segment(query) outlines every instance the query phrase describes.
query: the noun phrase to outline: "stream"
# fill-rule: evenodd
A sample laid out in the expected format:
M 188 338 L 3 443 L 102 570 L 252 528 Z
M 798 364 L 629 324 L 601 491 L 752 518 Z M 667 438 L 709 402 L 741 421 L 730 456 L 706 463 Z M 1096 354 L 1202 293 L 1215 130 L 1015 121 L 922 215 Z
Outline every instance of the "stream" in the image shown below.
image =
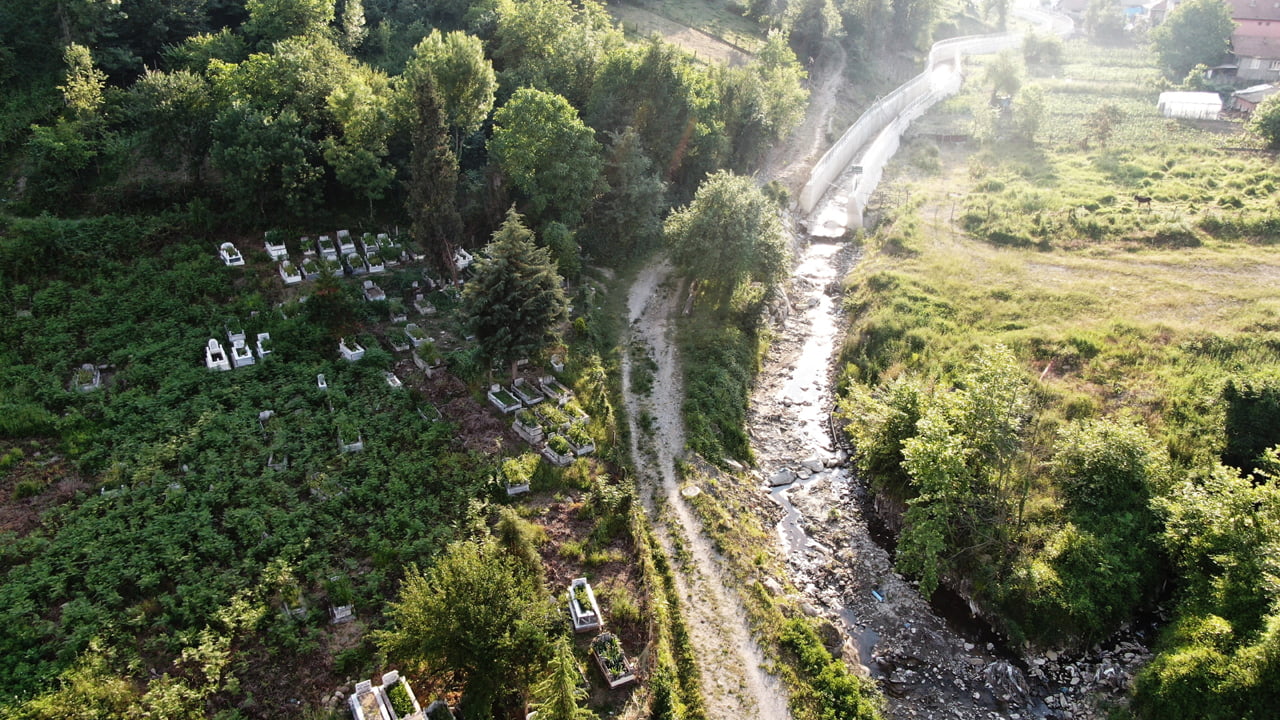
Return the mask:
M 1009 647 L 957 592 L 941 589 L 929 603 L 893 567 L 892 537 L 876 514 L 866 483 L 849 468 L 848 451 L 831 434 L 835 366 L 846 323 L 841 310 L 841 280 L 862 256 L 860 246 L 842 240 L 820 237 L 807 239 L 796 247 L 798 263 L 788 288 L 788 312 L 775 329 L 775 338 L 754 389 L 747 420 L 757 465 L 768 495 L 783 511 L 775 529 L 804 612 L 831 623 L 844 638 L 843 655 L 851 665 L 880 685 L 887 699 L 888 718 L 1103 718 L 1099 705 L 1122 699 L 1135 667 L 1150 655 L 1138 638 L 1117 639 L 1088 653 L 1071 656 L 1050 650 L 1035 656 L 1023 656 L 1023 648 Z

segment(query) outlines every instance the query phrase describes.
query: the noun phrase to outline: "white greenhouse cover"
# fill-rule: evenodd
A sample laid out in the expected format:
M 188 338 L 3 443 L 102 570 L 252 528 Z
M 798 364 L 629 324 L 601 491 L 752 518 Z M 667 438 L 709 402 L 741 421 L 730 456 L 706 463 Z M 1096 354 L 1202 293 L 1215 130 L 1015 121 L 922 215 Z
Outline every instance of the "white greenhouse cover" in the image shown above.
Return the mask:
M 1197 119 L 1216 119 L 1222 108 L 1221 98 L 1217 93 L 1209 92 L 1184 92 L 1172 91 L 1160 93 L 1158 101 L 1158 109 L 1166 117 Z

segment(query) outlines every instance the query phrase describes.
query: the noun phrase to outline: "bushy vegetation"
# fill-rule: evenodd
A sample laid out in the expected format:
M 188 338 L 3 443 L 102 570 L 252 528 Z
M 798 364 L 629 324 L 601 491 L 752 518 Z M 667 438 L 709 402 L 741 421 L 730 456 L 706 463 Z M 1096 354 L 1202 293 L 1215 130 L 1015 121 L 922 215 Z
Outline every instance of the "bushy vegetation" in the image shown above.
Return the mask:
M 1133 710 L 1141 717 L 1261 717 L 1275 700 L 1276 587 L 1269 574 L 1280 556 L 1273 476 L 1276 348 L 1279 310 L 1269 291 L 1280 262 L 1269 250 L 1271 233 L 1262 229 L 1276 202 L 1270 160 L 1225 151 L 1248 140 L 1240 134 L 1206 135 L 1194 126 L 1157 117 L 1154 88 L 1131 87 L 1120 98 L 1114 85 L 1092 80 L 1119 73 L 1118 53 L 1071 42 L 1057 79 L 1041 79 L 1048 111 L 1038 140 L 1005 138 L 999 150 L 948 151 L 931 177 L 912 186 L 912 201 L 898 205 L 870 243 L 872 250 L 850 277 L 846 304 L 853 318 L 844 350 L 843 401 L 859 464 L 882 491 L 906 503 L 897 561 L 927 592 L 946 582 L 969 593 L 1015 640 L 1082 646 L 1096 642 L 1148 610 L 1173 578 L 1174 619 L 1138 684 Z M 1104 145 L 1081 109 L 1110 103 L 1122 108 Z M 952 102 L 926 123 L 962 128 L 973 97 Z M 966 188 L 950 227 L 941 217 L 956 187 Z M 1132 193 L 1153 197 L 1151 209 L 1137 207 Z

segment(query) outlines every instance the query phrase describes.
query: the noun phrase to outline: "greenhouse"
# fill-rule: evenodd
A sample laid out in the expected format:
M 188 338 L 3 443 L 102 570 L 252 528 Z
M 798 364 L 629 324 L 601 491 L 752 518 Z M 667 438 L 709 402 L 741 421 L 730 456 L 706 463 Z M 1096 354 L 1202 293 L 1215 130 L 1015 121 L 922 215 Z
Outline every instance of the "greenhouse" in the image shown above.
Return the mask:
M 1223 108 L 1220 96 L 1213 92 L 1182 92 L 1172 91 L 1160 93 L 1158 100 L 1158 109 L 1165 117 L 1191 119 L 1216 119 Z

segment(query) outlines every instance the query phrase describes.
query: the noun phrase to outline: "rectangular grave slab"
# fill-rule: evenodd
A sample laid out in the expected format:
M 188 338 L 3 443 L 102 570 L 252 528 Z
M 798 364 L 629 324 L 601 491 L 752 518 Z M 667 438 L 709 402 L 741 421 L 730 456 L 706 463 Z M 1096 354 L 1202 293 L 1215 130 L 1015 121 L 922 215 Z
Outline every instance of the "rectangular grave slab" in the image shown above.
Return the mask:
M 588 581 L 584 578 L 576 578 L 569 584 L 568 597 L 570 615 L 575 632 L 586 632 L 598 629 L 602 626 L 602 616 L 593 591 Z

